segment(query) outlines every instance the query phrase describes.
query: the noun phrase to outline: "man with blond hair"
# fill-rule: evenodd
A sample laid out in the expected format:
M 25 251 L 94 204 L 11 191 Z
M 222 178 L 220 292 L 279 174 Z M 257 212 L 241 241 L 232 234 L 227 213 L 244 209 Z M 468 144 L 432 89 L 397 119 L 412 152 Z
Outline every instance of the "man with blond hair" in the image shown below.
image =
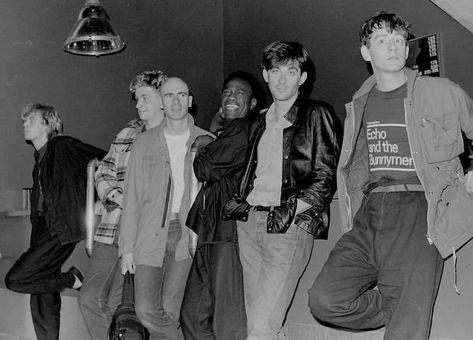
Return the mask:
M 25 140 L 33 145 L 35 161 L 33 172 L 33 185 L 30 204 L 31 208 L 30 218 L 32 227 L 30 246 L 15 263 L 5 277 L 6 288 L 17 292 L 31 295 L 30 305 L 35 332 L 38 339 L 58 339 L 59 333 L 61 299 L 60 292 L 66 288 L 79 289 L 82 284 L 83 276 L 79 269 L 73 266 L 66 272 L 61 272 L 61 267 L 73 252 L 75 245 L 85 237 L 84 217 L 85 213 L 86 179 L 86 170 L 88 162 L 95 157 L 103 157 L 104 151 L 67 136 L 62 136 L 62 122 L 56 110 L 48 105 L 34 103 L 26 106 L 23 110 L 21 116 L 23 123 Z

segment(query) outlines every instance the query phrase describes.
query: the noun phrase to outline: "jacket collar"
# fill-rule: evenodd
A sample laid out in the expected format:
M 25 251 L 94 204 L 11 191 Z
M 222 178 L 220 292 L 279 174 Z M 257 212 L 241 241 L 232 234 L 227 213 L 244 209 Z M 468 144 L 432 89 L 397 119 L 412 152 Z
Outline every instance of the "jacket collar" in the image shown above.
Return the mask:
M 298 117 L 298 113 L 301 106 L 303 106 L 304 102 L 306 101 L 303 96 L 299 93 L 298 97 L 294 103 L 290 108 L 284 117 L 287 120 L 291 123 L 291 125 L 295 122 Z M 265 121 L 267 112 L 268 112 L 268 108 L 266 108 L 258 117 L 264 121 Z
M 355 100 L 365 95 L 367 95 L 376 84 L 376 80 L 374 75 L 371 75 L 361 86 L 359 90 L 353 95 L 353 100 Z M 407 88 L 408 98 L 410 98 L 412 94 L 413 87 L 418 75 L 419 74 L 415 71 L 406 67 L 405 66 L 404 71 L 404 72 L 407 77 Z

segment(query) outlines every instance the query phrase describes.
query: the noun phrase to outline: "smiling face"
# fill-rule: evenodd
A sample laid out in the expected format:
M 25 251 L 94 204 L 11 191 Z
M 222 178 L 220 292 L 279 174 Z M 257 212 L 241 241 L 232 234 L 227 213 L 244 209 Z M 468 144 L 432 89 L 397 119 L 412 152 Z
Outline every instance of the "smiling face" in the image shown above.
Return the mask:
M 237 118 L 245 117 L 250 110 L 256 105 L 256 99 L 252 98 L 252 90 L 250 84 L 243 80 L 238 78 L 236 78 L 229 81 L 226 85 L 222 92 L 221 101 L 221 105 L 223 112 L 224 121 L 229 122 L 234 119 Z
M 382 27 L 373 31 L 368 44 L 361 47 L 361 53 L 364 60 L 370 62 L 375 75 L 390 73 L 396 73 L 402 71 L 408 56 L 409 48 L 405 37 L 402 32 L 386 29 L 386 27 Z
M 189 90 L 187 84 L 179 78 L 170 78 L 161 86 L 161 93 L 162 103 L 164 108 L 164 112 L 167 118 L 173 120 L 182 120 L 187 118 L 188 110 L 192 104 L 192 96 L 189 95 Z
M 307 78 L 307 72 L 302 72 L 298 64 L 294 62 L 290 62 L 286 64 L 276 65 L 268 70 L 264 69 L 263 72 L 263 77 L 266 82 L 274 100 L 283 101 L 289 100 L 298 94 L 299 88 L 305 81 Z
M 159 91 L 153 87 L 149 86 L 141 86 L 136 89 L 135 94 L 136 104 L 136 108 L 140 119 L 144 121 L 147 127 L 150 128 L 156 126 L 161 122 L 164 117 L 163 109 L 161 109 L 162 105 L 161 99 Z

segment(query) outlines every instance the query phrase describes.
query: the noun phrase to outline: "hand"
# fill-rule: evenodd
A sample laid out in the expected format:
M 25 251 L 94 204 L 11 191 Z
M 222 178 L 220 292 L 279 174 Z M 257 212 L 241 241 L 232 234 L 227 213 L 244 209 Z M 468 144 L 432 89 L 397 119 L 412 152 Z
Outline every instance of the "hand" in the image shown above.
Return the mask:
M 473 171 L 469 171 L 465 176 L 464 183 L 466 189 L 468 193 L 472 194 L 473 192 Z
M 209 143 L 213 142 L 213 138 L 211 136 L 207 135 L 201 135 L 199 136 L 198 136 L 193 144 L 197 149 L 201 149 L 208 145 Z
M 223 128 L 224 120 L 224 116 L 222 108 L 220 107 L 218 111 L 214 116 L 211 122 L 210 127 L 210 131 L 213 132 L 214 132 L 222 128 Z
M 133 255 L 133 253 L 127 253 L 122 255 L 121 266 L 121 272 L 123 275 L 126 274 L 127 271 L 131 273 L 132 274 L 134 274 L 135 270 L 135 265 Z

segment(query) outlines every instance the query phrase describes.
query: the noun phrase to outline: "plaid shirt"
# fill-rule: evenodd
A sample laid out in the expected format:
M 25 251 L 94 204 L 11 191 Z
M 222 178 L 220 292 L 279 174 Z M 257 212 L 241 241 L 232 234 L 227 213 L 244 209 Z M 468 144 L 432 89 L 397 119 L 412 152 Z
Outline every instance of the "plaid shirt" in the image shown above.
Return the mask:
M 95 176 L 95 185 L 100 201 L 96 207 L 96 211 L 102 210 L 101 222 L 96 229 L 94 237 L 95 241 L 107 244 L 113 244 L 117 234 L 119 222 L 122 210 L 122 201 L 125 176 L 132 145 L 139 134 L 145 130 L 144 122 L 140 120 L 131 120 L 127 126 L 116 135 L 107 154 L 99 163 Z

